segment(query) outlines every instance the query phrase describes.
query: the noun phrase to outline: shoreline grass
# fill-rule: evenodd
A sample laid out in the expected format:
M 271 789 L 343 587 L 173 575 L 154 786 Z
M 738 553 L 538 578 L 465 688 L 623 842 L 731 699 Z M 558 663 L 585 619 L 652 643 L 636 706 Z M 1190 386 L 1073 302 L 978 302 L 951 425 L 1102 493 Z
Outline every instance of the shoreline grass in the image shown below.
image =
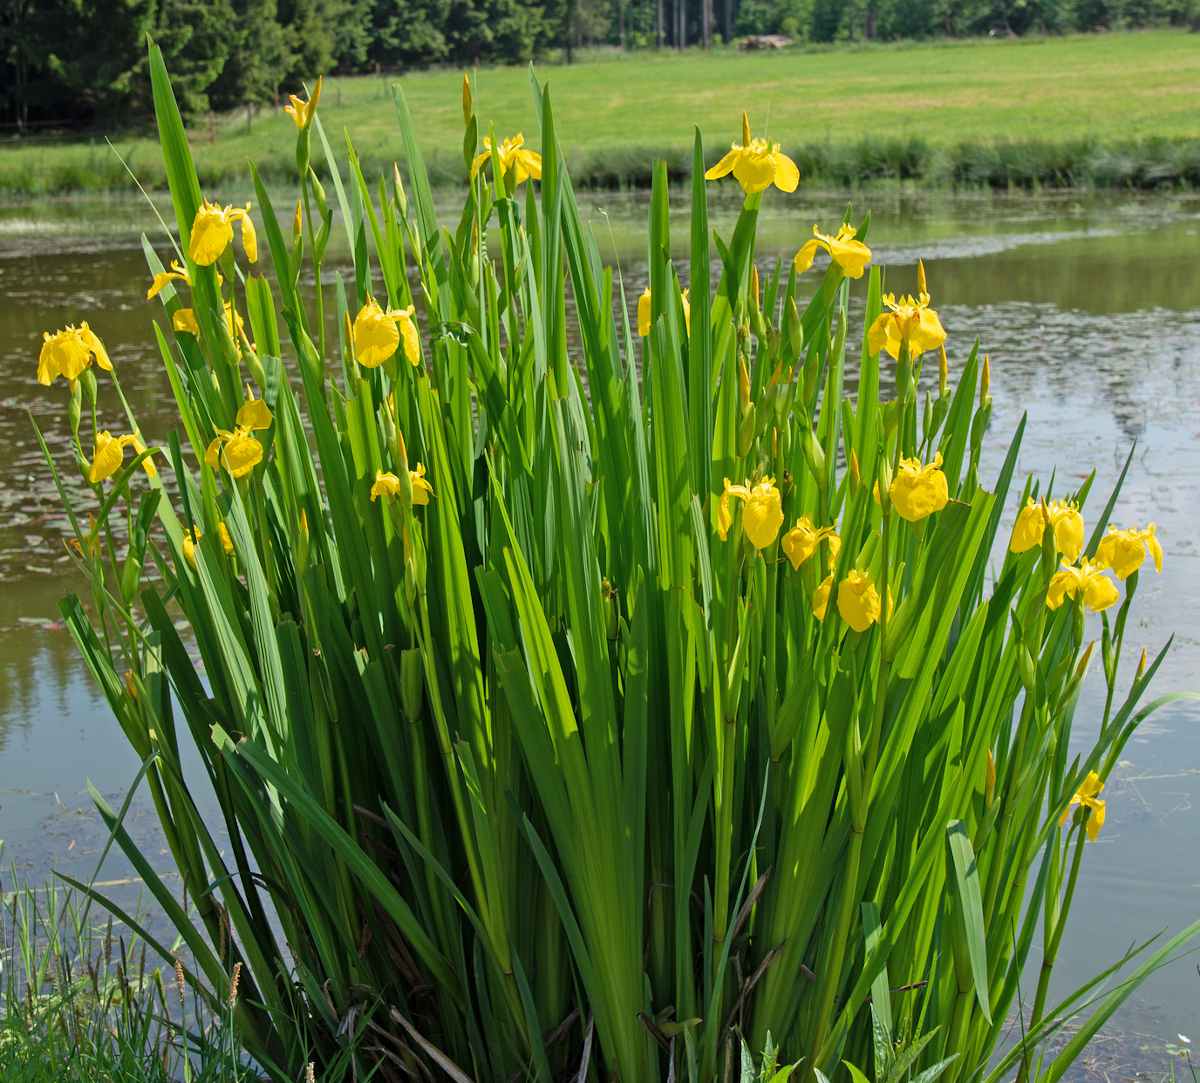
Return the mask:
M 577 188 L 649 188 L 651 161 L 663 158 L 674 181 L 689 176 L 691 149 L 681 117 L 698 117 L 707 144 L 717 147 L 730 139 L 724 103 L 735 100 L 749 105 L 759 124 L 797 160 L 804 181 L 851 187 L 882 180 L 913 181 L 942 187 L 1015 189 L 1045 187 L 1140 189 L 1200 186 L 1200 117 L 1191 106 L 1200 87 L 1200 49 L 1185 31 L 1159 30 L 999 41 L 940 42 L 787 50 L 769 55 L 734 52 L 602 54 L 571 66 L 543 67 L 571 142 L 563 148 Z M 400 132 L 390 102 L 393 84 L 402 86 L 422 133 L 424 151 L 434 185 L 461 184 L 457 70 L 439 69 L 402 76 L 360 76 L 328 79 L 322 105 L 332 134 L 351 128 L 367 176 L 380 174 L 402 155 Z M 133 186 L 115 148 L 149 189 L 166 186 L 156 141 L 148 130 L 102 135 L 63 140 L 31 139 L 0 144 L 0 195 L 16 196 L 126 190 Z M 283 135 L 292 122 L 270 109 L 248 120 L 242 111 L 198 122 L 192 144 L 201 183 L 210 189 L 244 180 L 247 160 L 253 157 L 264 180 L 291 178 L 295 166 Z M 482 69 L 477 76 L 499 134 L 535 128 L 525 68 Z

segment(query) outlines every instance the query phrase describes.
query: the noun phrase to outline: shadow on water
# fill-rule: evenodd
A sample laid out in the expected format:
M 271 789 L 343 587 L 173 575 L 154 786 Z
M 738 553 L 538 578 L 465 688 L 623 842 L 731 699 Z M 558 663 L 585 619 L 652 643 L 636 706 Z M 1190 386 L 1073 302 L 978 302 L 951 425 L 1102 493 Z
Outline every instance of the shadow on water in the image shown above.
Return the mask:
M 951 336 L 952 368 L 978 336 L 992 360 L 994 456 L 1026 412 L 1030 422 L 1018 469 L 1046 476 L 1057 469 L 1060 488 L 1075 485 L 1094 464 L 1099 494 L 1110 488 L 1135 440 L 1135 462 L 1114 516 L 1119 523 L 1156 521 L 1168 556 L 1163 574 L 1142 577 L 1130 655 L 1177 637 L 1158 686 L 1160 692 L 1200 686 L 1200 286 L 1200 197 L 1146 200 L 921 196 L 912 192 L 876 195 L 871 240 L 890 290 L 913 290 L 917 256 L 925 257 L 936 306 Z M 143 301 L 147 277 L 136 235 L 145 212 L 104 202 L 98 209 L 59 204 L 34 213 L 0 208 L 0 616 L 0 830 L 8 855 L 34 879 L 57 867 L 87 877 L 103 839 L 83 788 L 87 777 L 117 801 L 139 768 L 56 620 L 58 597 L 79 587 L 64 547 L 64 516 L 29 427 L 28 410 L 39 419 L 70 484 L 63 390 L 38 387 L 33 374 L 41 331 L 87 317 L 105 341 L 150 440 L 163 438 L 175 421 L 168 388 L 148 327 L 161 308 Z M 1109 787 L 1109 822 L 1085 865 L 1070 931 L 1062 949 L 1057 988 L 1065 993 L 1137 940 L 1162 929 L 1177 929 L 1200 914 L 1200 711 L 1185 704 L 1157 714 L 1131 744 Z M 1187 962 L 1158 974 L 1121 1014 L 1112 1065 L 1161 1065 L 1162 1043 L 1199 1031 L 1200 978 Z M 642 196 L 614 196 L 592 202 L 586 211 L 608 260 L 620 261 L 631 301 L 641 290 Z M 762 258 L 789 258 L 814 221 L 830 226 L 845 200 L 819 194 L 768 203 L 760 233 Z M 168 864 L 145 803 L 136 805 L 131 827 L 164 869 Z M 1095 731 L 1101 707 L 1093 682 L 1076 715 L 1079 734 Z M 671 229 L 678 243 L 687 239 L 686 199 L 679 195 Z M 118 414 L 110 407 L 100 424 L 118 427 Z

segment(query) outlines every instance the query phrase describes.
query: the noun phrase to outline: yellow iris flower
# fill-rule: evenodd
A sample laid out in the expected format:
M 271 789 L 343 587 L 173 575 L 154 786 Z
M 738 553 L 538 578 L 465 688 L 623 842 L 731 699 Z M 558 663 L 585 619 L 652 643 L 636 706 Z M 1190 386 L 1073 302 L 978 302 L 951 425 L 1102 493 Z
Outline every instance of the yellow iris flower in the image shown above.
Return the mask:
M 639 336 L 644 338 L 649 335 L 651 326 L 652 296 L 650 288 L 646 287 L 639 298 L 637 309 L 637 331 Z M 680 293 L 686 331 L 690 335 L 690 311 L 689 290 L 685 288 Z
M 203 531 L 197 526 L 184 533 L 182 545 L 183 554 L 189 563 L 196 566 L 195 549 L 203 535 Z M 228 529 L 225 523 L 221 520 L 218 524 L 219 535 L 224 552 L 229 555 L 234 555 L 235 547 Z
M 200 333 L 198 322 L 194 310 L 188 307 L 176 310 L 172 317 L 172 327 L 177 332 L 186 332 L 198 337 Z M 232 302 L 226 302 L 224 306 L 226 324 L 231 337 L 237 340 L 244 332 L 244 321 L 240 314 L 234 312 Z
M 235 427 L 233 431 L 218 429 L 218 434 L 206 448 L 205 462 L 215 471 L 223 464 L 234 478 L 245 477 L 263 458 L 263 447 L 252 432 L 268 429 L 272 422 L 272 413 L 263 400 L 254 398 L 249 392 L 247 400 L 240 406 L 235 419 Z
M 112 365 L 104 346 L 85 320 L 78 328 L 73 324 L 53 333 L 44 332 L 38 362 L 37 379 L 40 384 L 48 386 L 60 375 L 72 383 L 94 362 L 102 370 L 112 371 Z
M 898 514 L 907 521 L 915 523 L 944 508 L 948 502 L 948 488 L 946 476 L 941 469 L 942 457 L 939 451 L 932 462 L 924 465 L 917 458 L 901 458 L 897 472 L 889 489 L 891 501 Z
M 1099 566 L 1111 568 L 1119 579 L 1124 580 L 1140 568 L 1148 552 L 1152 556 L 1156 571 L 1162 573 L 1163 551 L 1156 535 L 1156 525 L 1152 522 L 1144 529 L 1119 530 L 1112 526 L 1098 545 L 1095 562 Z
M 413 306 L 400 310 L 384 310 L 373 297 L 368 297 L 355 319 L 352 331 L 356 360 L 365 367 L 378 367 L 394 355 L 403 341 L 403 352 L 410 365 L 417 366 L 420 360 L 419 336 L 413 316 Z
M 403 485 L 400 478 L 392 472 L 378 471 L 370 493 L 370 498 L 373 502 L 380 497 L 395 498 L 403 493 Z M 413 505 L 428 505 L 433 491 L 431 484 L 425 479 L 425 467 L 419 461 L 415 470 L 409 471 Z
M 838 611 L 843 621 L 857 632 L 864 632 L 879 619 L 881 612 L 881 601 L 879 593 L 867 572 L 851 570 L 838 586 L 837 601 Z
M 184 266 L 177 260 L 172 260 L 169 270 L 157 272 L 153 277 L 152 283 L 147 292 L 146 299 L 150 300 L 157 296 L 171 281 L 178 281 L 190 286 L 190 279 Z
M 315 114 L 323 83 L 323 76 L 318 78 L 311 96 L 307 101 L 293 94 L 289 95 L 289 102 L 284 107 L 284 112 L 290 115 L 297 128 L 303 131 L 309 127 Z
M 743 113 L 743 140 L 741 144 L 733 143 L 730 150 L 713 166 L 706 171 L 704 179 L 712 181 L 732 173 L 747 194 L 762 192 L 772 185 L 787 193 L 795 192 L 799 182 L 799 171 L 793 160 L 781 152 L 779 143 L 768 143 L 764 138 L 752 138 L 747 114 Z
M 819 585 L 814 593 L 812 600 L 812 610 L 818 621 L 824 621 L 827 612 L 828 604 L 833 585 L 833 573 L 831 572 Z
M 136 435 L 131 434 L 115 437 L 108 431 L 101 431 L 96 433 L 93 458 L 88 471 L 88 479 L 91 483 L 96 484 L 108 479 L 120 469 L 123 463 L 126 449 L 132 447 L 136 456 L 146 450 L 145 446 Z M 152 478 L 157 476 L 157 470 L 151 457 L 147 457 L 142 464 L 148 476 Z
M 1023 553 L 1041 544 L 1044 531 L 1048 524 L 1052 529 L 1057 551 L 1070 563 L 1075 562 L 1083 551 L 1085 526 L 1082 516 L 1074 503 L 1056 500 L 1049 503 L 1035 503 L 1031 497 L 1018 516 L 1010 543 L 1010 550 L 1015 553 Z
M 813 229 L 813 238 L 803 244 L 794 257 L 794 266 L 797 274 L 802 274 L 812 266 L 817 251 L 823 248 L 847 277 L 859 279 L 873 256 L 866 244 L 855 239 L 857 229 L 847 224 L 841 225 L 836 235 L 824 234 L 815 223 Z
M 748 485 L 733 485 L 726 477 L 718 509 L 718 533 L 722 541 L 726 540 L 732 521 L 731 498 L 737 498 L 744 503 L 742 526 L 747 537 L 755 548 L 761 550 L 773 543 L 783 523 L 783 517 L 780 494 L 772 478 L 766 477 L 752 487 Z
M 822 541 L 827 541 L 831 563 L 836 561 L 842 542 L 833 527 L 817 528 L 808 516 L 801 516 L 792 528 L 784 534 L 780 544 L 793 569 L 797 570 L 815 554 Z
M 178 309 L 172 316 L 172 327 L 177 332 L 186 332 L 198 337 L 200 333 L 198 322 L 192 307 Z
M 1066 598 L 1081 598 L 1086 606 L 1094 612 L 1101 612 L 1116 603 L 1119 598 L 1118 590 L 1112 580 L 1105 575 L 1105 569 L 1084 559 L 1080 565 L 1064 565 L 1051 579 L 1047 590 L 1046 605 L 1051 610 L 1057 610 Z
M 1073 809 L 1077 806 L 1084 810 L 1087 817 L 1086 824 L 1086 833 L 1089 841 L 1096 841 L 1106 819 L 1106 802 L 1097 796 L 1104 789 L 1104 783 L 1095 771 L 1091 771 L 1080 785 L 1061 817 L 1059 823 L 1060 828 L 1065 825 Z
M 885 294 L 882 299 L 886 310 L 879 315 L 869 329 L 868 338 L 869 349 L 874 353 L 884 350 L 894 359 L 899 359 L 902 349 L 906 344 L 909 358 L 915 358 L 929 350 L 938 349 L 946 341 L 947 335 L 935 310 L 929 307 L 930 296 L 922 290 L 916 298 L 906 294 L 898 299 L 894 294 Z
M 542 159 L 540 153 L 524 146 L 524 138 L 522 133 L 503 139 L 497 149 L 503 176 L 513 175 L 515 185 L 520 185 L 529 179 L 540 180 L 542 172 Z M 484 164 L 490 160 L 492 155 L 492 142 L 490 136 L 485 136 L 483 140 L 484 150 L 473 158 L 470 173 L 471 180 L 475 177 Z
M 233 241 L 233 225 L 236 221 L 240 226 L 242 243 L 247 259 L 252 263 L 257 262 L 257 237 L 253 222 L 249 215 L 250 203 L 243 209 L 230 206 L 223 207 L 205 199 L 197 211 L 191 230 L 188 255 L 192 262 L 200 266 L 209 266 L 216 262 Z

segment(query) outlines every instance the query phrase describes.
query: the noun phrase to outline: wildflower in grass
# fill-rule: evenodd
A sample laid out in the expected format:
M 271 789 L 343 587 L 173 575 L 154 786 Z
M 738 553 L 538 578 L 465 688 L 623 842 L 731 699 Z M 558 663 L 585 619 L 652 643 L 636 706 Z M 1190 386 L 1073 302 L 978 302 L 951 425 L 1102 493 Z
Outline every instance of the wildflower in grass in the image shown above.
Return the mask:
M 890 499 L 898 514 L 907 521 L 915 523 L 944 508 L 949 501 L 946 475 L 941 469 L 942 457 L 939 451 L 930 463 L 923 465 L 917 458 L 900 458 L 898 469 L 889 489 Z
M 1163 551 L 1156 535 L 1156 525 L 1152 522 L 1144 529 L 1121 530 L 1111 527 L 1098 546 L 1095 562 L 1098 566 L 1110 568 L 1123 581 L 1140 568 L 1148 552 L 1152 557 L 1157 572 L 1162 571 Z
M 814 614 L 819 621 L 824 621 L 833 585 L 833 573 L 830 573 L 819 585 L 814 593 L 812 600 L 812 609 Z
M 112 371 L 112 365 L 104 346 L 87 322 L 83 321 L 77 328 L 73 323 L 54 333 L 44 332 L 42 346 L 39 354 L 37 376 L 39 383 L 48 386 L 60 375 L 73 384 L 84 371 L 94 363 L 103 370 Z
M 637 310 L 637 328 L 639 337 L 646 337 L 650 334 L 651 322 L 652 298 L 651 289 L 647 286 L 639 298 Z M 690 303 L 687 289 L 683 289 L 680 295 L 686 330 L 690 335 Z
M 795 191 L 799 182 L 799 171 L 793 160 L 781 152 L 779 143 L 769 143 L 763 138 L 752 138 L 747 114 L 743 113 L 743 140 L 741 144 L 733 143 L 729 152 L 705 173 L 705 180 L 715 180 L 732 173 L 747 194 L 761 192 L 773 185 L 787 193 Z
M 204 534 L 197 525 L 185 532 L 183 537 L 182 548 L 183 553 L 188 562 L 194 566 L 196 565 L 195 548 Z M 235 547 L 228 529 L 225 523 L 221 520 L 218 524 L 219 535 L 224 552 L 229 555 L 234 555 Z
M 1019 554 L 1040 545 L 1046 525 L 1052 528 L 1057 551 L 1071 564 L 1077 560 L 1083 550 L 1085 525 L 1082 516 L 1075 504 L 1067 501 L 1035 502 L 1031 497 L 1018 516 L 1010 543 L 1010 551 Z
M 403 493 L 403 483 L 397 475 L 390 472 L 378 471 L 370 493 L 370 498 L 373 502 L 380 497 L 396 498 Z M 425 479 L 425 467 L 419 461 L 415 470 L 409 471 L 412 504 L 421 506 L 428 505 L 433 491 L 431 484 Z
M 253 222 L 249 215 L 250 203 L 244 208 L 224 207 L 205 199 L 196 213 L 192 226 L 189 245 L 189 258 L 199 266 L 209 266 L 216 262 L 233 241 L 233 222 L 240 224 L 242 244 L 247 258 L 252 263 L 257 262 L 257 237 Z
M 839 613 L 843 620 L 856 632 L 864 632 L 879 619 L 881 611 L 881 602 L 879 593 L 867 572 L 852 570 L 838 586 L 837 604 Z
M 417 328 L 413 316 L 413 305 L 401 310 L 383 309 L 373 297 L 368 297 L 355 319 L 352 331 L 356 360 L 365 367 L 378 367 L 394 355 L 403 341 L 403 352 L 410 365 L 417 366 L 420 360 L 420 348 Z
M 936 311 L 929 307 L 930 297 L 926 292 L 920 292 L 917 297 L 905 295 L 898 299 L 893 293 L 885 294 L 882 299 L 886 310 L 879 315 L 868 330 L 868 345 L 873 354 L 884 350 L 894 359 L 899 359 L 902 350 L 906 345 L 908 358 L 915 358 L 927 351 L 939 348 L 946 340 L 947 336 Z
M 1060 827 L 1065 825 L 1073 809 L 1077 806 L 1083 810 L 1086 817 L 1086 833 L 1089 841 L 1095 841 L 1104 825 L 1106 814 L 1106 802 L 1098 797 L 1104 787 L 1104 783 L 1095 771 L 1090 771 L 1073 796 L 1060 818 Z
M 540 180 L 542 171 L 542 161 L 540 153 L 525 147 L 523 134 L 519 133 L 501 141 L 497 152 L 500 160 L 502 175 L 513 177 L 514 185 L 520 185 L 529 179 Z M 492 142 L 490 136 L 485 136 L 483 140 L 484 150 L 473 159 L 470 174 L 472 180 L 486 162 L 492 158 Z
M 859 279 L 873 256 L 866 244 L 856 239 L 856 228 L 843 223 L 835 236 L 823 233 L 815 223 L 812 228 L 814 237 L 803 244 L 794 257 L 794 266 L 797 274 L 803 273 L 811 267 L 818 249 L 824 249 L 847 277 Z
M 297 128 L 303 131 L 310 126 L 315 115 L 323 84 L 323 76 L 318 78 L 310 98 L 306 101 L 294 94 L 289 95 L 289 103 L 283 107 L 285 112 L 290 115 Z
M 177 281 L 190 286 L 190 280 L 185 267 L 177 260 L 172 260 L 169 270 L 157 272 L 153 277 L 152 283 L 147 292 L 146 299 L 150 300 L 157 296 L 170 282 Z
M 783 517 L 780 494 L 772 478 L 766 477 L 752 487 L 748 485 L 733 485 L 726 477 L 718 509 L 718 532 L 721 539 L 726 540 L 732 521 L 731 498 L 737 498 L 744 503 L 742 523 L 745 534 L 755 548 L 761 550 L 774 542 L 783 523 Z
M 822 541 L 828 542 L 831 561 L 835 561 L 840 548 L 840 539 L 833 527 L 816 528 L 808 516 L 801 516 L 792 528 L 783 535 L 781 546 L 793 569 L 797 570 L 815 554 Z
M 206 450 L 205 461 L 215 471 L 223 464 L 234 478 L 245 477 L 263 458 L 263 447 L 253 433 L 269 428 L 272 422 L 272 413 L 263 400 L 254 398 L 248 388 L 248 396 L 237 412 L 234 431 L 219 429 Z
M 96 434 L 93 457 L 88 473 L 88 480 L 94 484 L 104 481 L 117 472 L 122 466 L 126 449 L 132 447 L 135 454 L 140 454 L 147 449 L 138 436 L 131 434 L 115 437 L 109 431 L 101 431 Z M 150 456 L 142 461 L 148 477 L 157 477 L 157 470 Z
M 1084 559 L 1079 566 L 1065 564 L 1051 579 L 1047 592 L 1046 603 L 1048 608 L 1055 610 L 1061 606 L 1065 598 L 1081 598 L 1085 605 L 1094 612 L 1100 612 L 1108 608 L 1118 601 L 1119 595 L 1115 584 L 1105 573 L 1105 569 Z

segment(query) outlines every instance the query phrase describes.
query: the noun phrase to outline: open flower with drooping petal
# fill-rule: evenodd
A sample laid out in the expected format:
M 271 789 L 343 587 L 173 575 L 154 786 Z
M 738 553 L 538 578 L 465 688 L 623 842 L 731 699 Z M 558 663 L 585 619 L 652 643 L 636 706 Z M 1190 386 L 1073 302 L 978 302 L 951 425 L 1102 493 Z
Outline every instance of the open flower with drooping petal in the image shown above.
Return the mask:
M 1156 525 L 1152 522 L 1144 529 L 1121 530 L 1111 527 L 1098 546 L 1095 562 L 1098 566 L 1111 568 L 1119 579 L 1124 580 L 1140 568 L 1148 552 L 1152 556 L 1156 570 L 1162 573 L 1163 551 L 1156 535 Z
M 847 277 L 859 279 L 873 256 L 866 244 L 856 239 L 856 228 L 843 223 L 835 236 L 823 233 L 815 223 L 812 228 L 814 237 L 803 244 L 794 257 L 794 266 L 797 274 L 802 274 L 811 267 L 818 249 L 824 249 Z
M 1079 599 L 1093 612 L 1101 612 L 1118 602 L 1119 594 L 1115 584 L 1105 573 L 1105 569 L 1084 559 L 1079 565 L 1064 565 L 1051 579 L 1047 590 L 1046 605 L 1051 610 L 1057 610 L 1066 598 Z
M 797 570 L 815 554 L 822 541 L 828 542 L 831 561 L 835 561 L 840 548 L 840 539 L 833 526 L 817 528 L 807 515 L 799 517 L 794 526 L 782 536 L 781 546 L 793 569 Z
M 884 350 L 894 359 L 899 359 L 902 350 L 906 345 L 909 359 L 914 358 L 927 351 L 939 348 L 946 341 L 947 335 L 935 310 L 929 307 L 930 296 L 922 291 L 916 298 L 906 294 L 898 299 L 894 294 L 885 294 L 882 299 L 885 309 L 872 324 L 868 333 L 869 348 L 874 354 Z
M 524 146 L 524 138 L 522 132 L 502 140 L 497 151 L 503 176 L 513 175 L 514 185 L 520 185 L 529 179 L 540 180 L 542 172 L 542 159 L 540 153 Z M 483 140 L 484 150 L 473 158 L 470 174 L 472 180 L 486 162 L 492 158 L 492 142 L 490 136 L 485 136 Z
M 209 266 L 217 261 L 233 241 L 233 225 L 236 221 L 240 225 L 242 244 L 248 260 L 252 263 L 257 262 L 257 237 L 253 222 L 249 215 L 250 203 L 244 208 L 224 207 L 205 199 L 197 211 L 191 230 L 188 254 L 193 263 L 202 266 Z
M 731 499 L 735 498 L 743 502 L 742 527 L 747 537 L 755 548 L 761 550 L 774 542 L 783 523 L 783 517 L 780 494 L 771 477 L 765 477 L 753 486 L 731 484 L 728 478 L 724 479 L 724 490 L 721 496 L 718 511 L 718 534 L 722 540 L 726 540 L 732 521 Z
M 1010 551 L 1019 554 L 1040 545 L 1046 526 L 1052 527 L 1056 550 L 1069 562 L 1077 560 L 1083 550 L 1085 526 L 1077 505 L 1071 502 L 1056 500 L 1049 502 L 1035 502 L 1031 497 L 1018 516 L 1010 543 Z
M 223 464 L 234 478 L 245 477 L 263 458 L 263 447 L 252 432 L 268 429 L 273 420 L 271 411 L 263 400 L 254 398 L 248 388 L 248 396 L 238 410 L 233 431 L 218 429 L 217 434 L 206 449 L 205 462 L 215 471 Z
M 306 101 L 294 94 L 290 94 L 288 103 L 284 107 L 284 112 L 291 116 L 297 128 L 303 131 L 309 127 L 314 117 L 321 93 L 323 82 L 323 76 L 318 78 L 310 98 Z
M 1085 811 L 1086 819 L 1086 833 L 1089 841 L 1096 841 L 1105 821 L 1106 815 L 1106 802 L 1097 796 L 1104 788 L 1104 783 L 1096 771 L 1090 771 L 1073 796 L 1060 818 L 1059 827 L 1065 825 L 1073 809 L 1077 806 Z
M 879 619 L 881 611 L 880 595 L 868 573 L 852 569 L 838 586 L 837 601 L 838 611 L 843 621 L 857 632 L 864 632 Z
M 403 342 L 404 355 L 411 365 L 416 366 L 420 361 L 420 349 L 418 332 L 413 316 L 413 305 L 401 310 L 383 309 L 375 299 L 369 296 L 356 317 L 352 328 L 355 356 L 358 362 L 365 367 L 377 367 L 392 357 Z
M 770 143 L 762 138 L 752 138 L 747 114 L 743 112 L 743 140 L 741 144 L 733 143 L 730 150 L 713 166 L 706 171 L 705 179 L 711 181 L 732 173 L 747 194 L 761 192 L 773 185 L 787 193 L 794 192 L 799 182 L 799 171 L 793 160 L 781 152 L 779 143 Z
M 107 480 L 120 469 L 123 463 L 126 449 L 133 448 L 135 455 L 139 455 L 146 450 L 145 445 L 134 433 L 115 437 L 108 431 L 101 431 L 96 433 L 93 458 L 88 471 L 88 480 L 94 484 Z M 142 463 L 147 475 L 152 478 L 157 476 L 157 470 L 150 456 L 146 456 Z
M 147 292 L 146 299 L 150 300 L 157 296 L 168 284 L 174 281 L 178 281 L 190 286 L 190 280 L 185 267 L 177 260 L 172 260 L 169 270 L 157 272 L 153 277 L 152 283 Z
M 381 496 L 391 498 L 399 497 L 403 491 L 403 483 L 397 475 L 390 472 L 378 471 L 370 493 L 370 498 L 373 502 Z M 428 505 L 433 491 L 431 484 L 425 479 L 425 466 L 418 462 L 415 470 L 408 471 L 413 505 Z
M 78 328 L 72 324 L 54 333 L 44 332 L 38 363 L 37 378 L 40 384 L 49 386 L 55 378 L 62 376 L 72 384 L 93 362 L 103 370 L 112 371 L 112 365 L 104 346 L 85 320 Z
M 901 458 L 895 476 L 889 489 L 890 499 L 898 514 L 908 522 L 917 522 L 944 508 L 949 501 L 946 474 L 941 470 L 942 458 L 940 451 L 931 462 L 923 466 L 917 458 Z
M 652 296 L 650 288 L 646 287 L 639 298 L 637 309 L 637 330 L 640 337 L 648 337 L 651 328 Z M 685 288 L 680 295 L 686 330 L 690 335 L 690 311 L 689 290 Z

